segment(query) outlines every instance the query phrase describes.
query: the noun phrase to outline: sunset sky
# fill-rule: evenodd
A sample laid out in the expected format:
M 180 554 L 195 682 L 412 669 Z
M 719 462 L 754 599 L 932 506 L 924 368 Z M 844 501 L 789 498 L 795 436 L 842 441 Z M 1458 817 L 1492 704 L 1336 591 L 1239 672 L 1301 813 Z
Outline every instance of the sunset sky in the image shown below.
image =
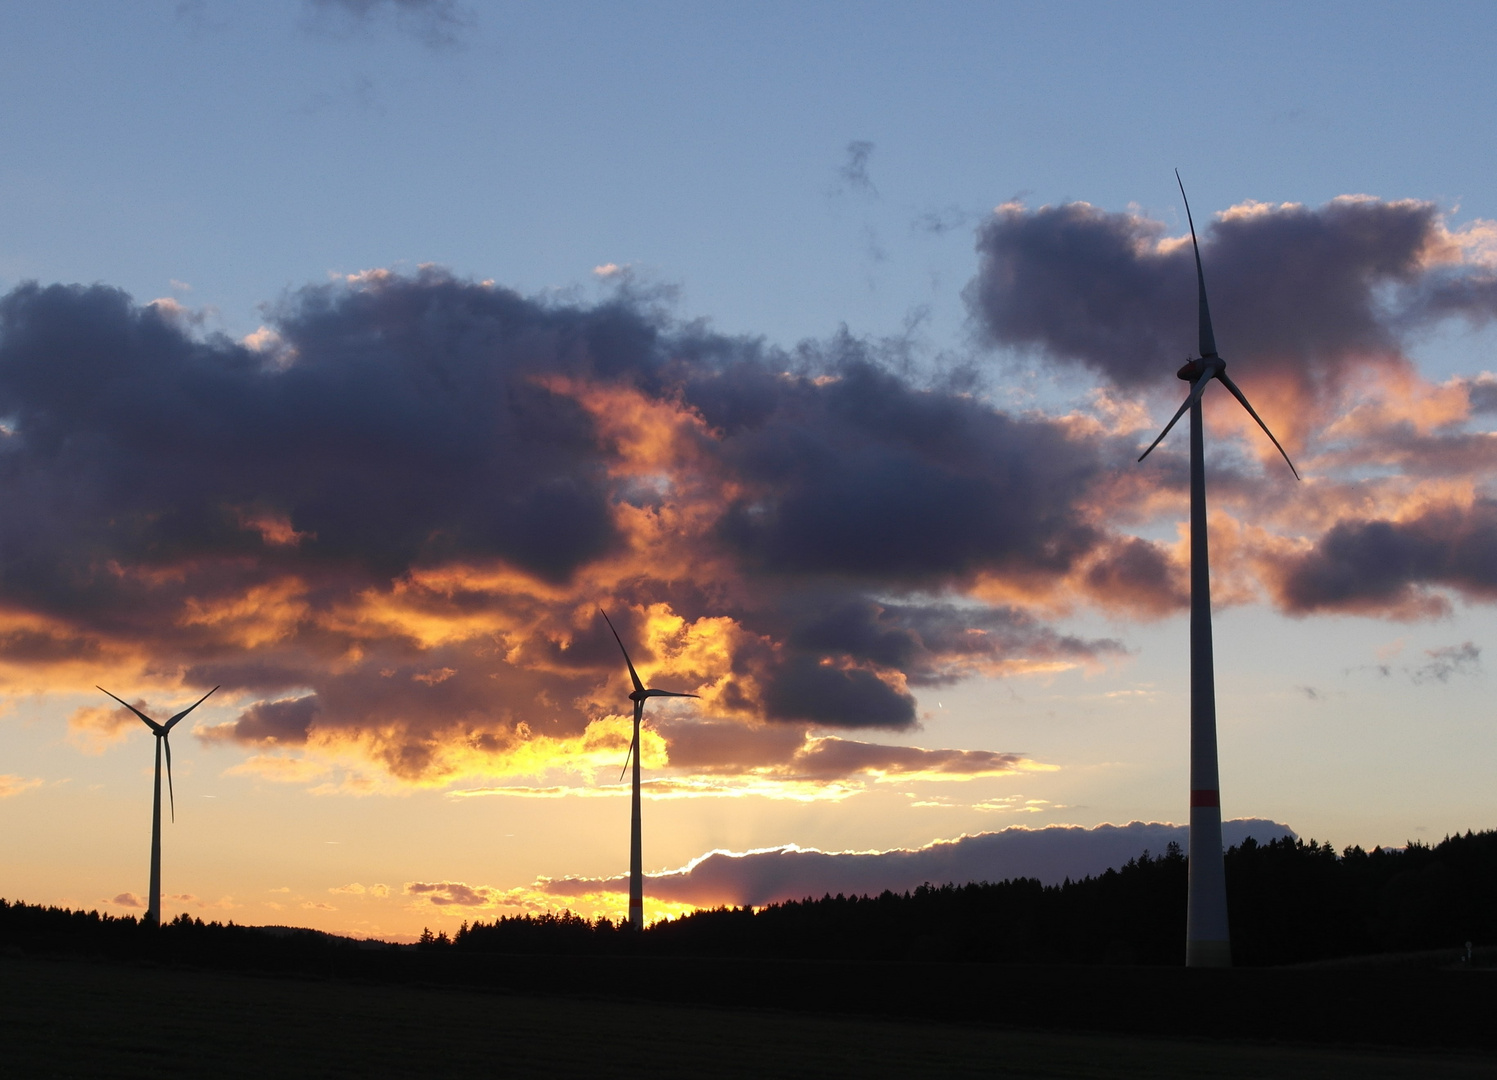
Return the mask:
M 0 11 L 0 828 L 0 896 L 138 914 L 147 886 L 152 750 L 148 731 L 95 684 L 162 718 L 222 685 L 173 735 L 177 821 L 164 827 L 164 912 L 400 938 L 499 914 L 562 908 L 619 917 L 628 852 L 628 677 L 597 608 L 606 607 L 650 684 L 701 696 L 648 706 L 644 859 L 647 914 L 951 877 L 1087 872 L 1176 836 L 1187 815 L 1186 437 L 1182 427 L 1142 465 L 1134 461 L 1184 397 L 1173 372 L 1195 349 L 1195 283 L 1176 167 L 1193 202 L 1221 354 L 1301 471 L 1301 483 L 1219 387 L 1206 401 L 1223 814 L 1343 845 L 1397 844 L 1497 825 L 1497 712 L 1490 700 L 1497 639 L 1497 145 L 1490 136 L 1497 25 L 1481 5 L 521 4 L 425 0 L 11 4 Z

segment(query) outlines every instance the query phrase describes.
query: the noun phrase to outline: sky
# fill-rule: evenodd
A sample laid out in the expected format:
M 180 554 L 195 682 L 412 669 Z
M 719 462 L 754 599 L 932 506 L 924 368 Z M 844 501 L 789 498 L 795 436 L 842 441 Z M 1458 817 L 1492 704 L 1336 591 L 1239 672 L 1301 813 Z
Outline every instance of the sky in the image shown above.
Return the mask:
M 1497 150 L 1483 134 L 1497 96 L 1487 72 L 1497 27 L 1478 5 L 1314 4 L 517 4 L 423 0 L 14 4 L 0 13 L 0 744 L 0 896 L 138 914 L 146 888 L 152 756 L 147 730 L 98 685 L 163 719 L 220 686 L 173 734 L 176 819 L 164 827 L 164 912 L 398 938 L 531 910 L 622 916 L 628 849 L 628 675 L 597 610 L 607 608 L 647 682 L 700 698 L 650 702 L 644 735 L 646 915 L 950 879 L 1087 874 L 1183 837 L 1188 787 L 1186 432 L 1135 462 L 1184 397 L 1173 372 L 1196 348 L 1194 267 L 1175 168 L 1190 194 L 1221 355 L 1298 467 L 1301 482 L 1219 387 L 1206 400 L 1222 803 L 1229 836 L 1294 834 L 1366 848 L 1497 826 L 1489 776 L 1497 745 L 1489 678 L 1497 585 L 1497 332 Z

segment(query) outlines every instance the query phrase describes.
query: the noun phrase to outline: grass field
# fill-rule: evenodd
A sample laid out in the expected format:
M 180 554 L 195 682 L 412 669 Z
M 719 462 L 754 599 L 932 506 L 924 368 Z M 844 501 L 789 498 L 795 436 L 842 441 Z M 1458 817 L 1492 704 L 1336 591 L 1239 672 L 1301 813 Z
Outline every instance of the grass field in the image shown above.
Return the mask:
M 1497 1069 L 1493 1056 L 1412 1051 L 1043 1032 L 592 999 L 584 996 L 535 997 L 462 990 L 276 978 L 79 962 L 3 958 L 0 969 L 0 1072 L 14 1077 L 368 1077 L 372 1076 L 511 1077 L 809 1077 L 1261 1078 L 1491 1077 Z

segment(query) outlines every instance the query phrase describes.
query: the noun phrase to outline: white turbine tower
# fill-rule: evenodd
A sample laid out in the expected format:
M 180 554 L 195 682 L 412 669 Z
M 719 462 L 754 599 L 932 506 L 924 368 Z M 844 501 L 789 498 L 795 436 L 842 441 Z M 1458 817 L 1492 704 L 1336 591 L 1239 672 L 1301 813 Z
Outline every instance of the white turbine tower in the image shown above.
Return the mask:
M 619 636 L 605 612 L 599 608 L 623 653 L 633 686 L 630 698 L 633 703 L 633 736 L 629 752 L 633 759 L 630 870 L 629 924 L 633 930 L 642 930 L 644 925 L 643 914 L 641 795 L 640 731 L 645 700 L 650 697 L 699 697 L 695 694 L 681 693 L 646 688 L 639 677 Z M 630 758 L 626 757 L 624 769 L 629 770 Z
M 165 754 L 168 787 L 172 816 L 174 822 L 174 794 L 172 787 L 169 735 L 172 728 L 220 687 L 216 686 L 191 706 L 174 715 L 164 723 L 158 723 L 133 706 L 101 687 L 96 687 L 131 711 L 151 729 L 156 738 L 154 792 L 149 895 L 146 920 L 153 925 L 160 925 L 160 853 L 161 845 L 160 796 L 163 749 Z
M 1188 408 L 1190 415 L 1191 618 L 1190 629 L 1191 689 L 1190 815 L 1186 965 L 1193 967 L 1230 967 L 1231 959 L 1222 840 L 1216 727 L 1201 399 L 1209 381 L 1219 380 L 1267 434 L 1298 480 L 1298 474 L 1286 452 L 1225 371 L 1225 361 L 1218 355 L 1212 329 L 1200 256 L 1188 204 L 1177 170 L 1177 177 L 1190 225 L 1198 279 L 1200 357 L 1186 362 L 1176 375 L 1193 384 L 1188 397 L 1157 438 L 1139 458 L 1140 462 L 1158 445 Z

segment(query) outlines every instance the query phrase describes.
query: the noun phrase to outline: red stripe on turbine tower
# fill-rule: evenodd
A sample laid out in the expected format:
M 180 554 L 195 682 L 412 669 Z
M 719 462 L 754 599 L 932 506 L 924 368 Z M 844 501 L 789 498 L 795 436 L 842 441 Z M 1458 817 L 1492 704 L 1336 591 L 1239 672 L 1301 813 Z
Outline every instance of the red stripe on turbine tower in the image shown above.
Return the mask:
M 1190 804 L 1191 808 L 1200 807 L 1220 807 L 1220 794 L 1218 790 L 1212 789 L 1191 790 L 1190 797 Z

